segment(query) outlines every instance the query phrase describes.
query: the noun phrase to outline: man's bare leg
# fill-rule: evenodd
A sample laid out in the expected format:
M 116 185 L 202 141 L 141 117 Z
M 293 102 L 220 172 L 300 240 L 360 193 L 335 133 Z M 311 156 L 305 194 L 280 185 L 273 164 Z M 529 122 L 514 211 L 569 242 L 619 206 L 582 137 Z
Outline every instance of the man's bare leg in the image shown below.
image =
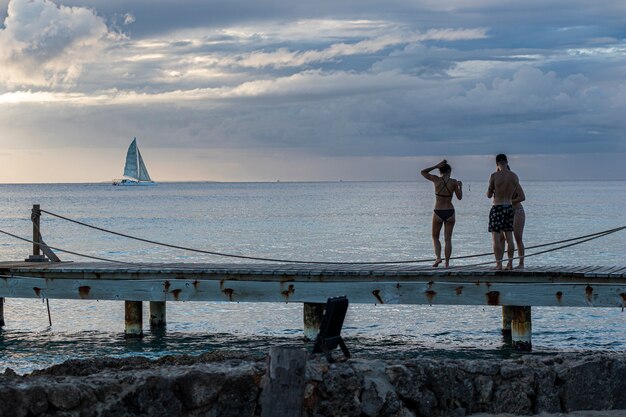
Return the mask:
M 513 261 L 515 249 L 515 246 L 513 236 L 513 232 L 511 231 L 505 231 L 504 234 L 506 240 L 507 246 L 507 252 L 508 260 L 507 265 L 504 269 L 509 270 L 513 269 Z
M 506 249 L 506 238 L 503 230 L 499 234 L 499 239 L 502 251 L 502 258 L 503 260 L 503 255 Z
M 522 241 L 521 240 L 518 244 L 518 255 L 519 257 L 517 269 L 524 269 L 525 265 L 524 264 L 524 259 L 525 253 L 524 246 Z
M 504 250 L 504 248 L 501 237 L 501 232 L 492 232 L 493 244 L 494 255 L 496 260 L 496 265 L 495 270 L 502 270 L 502 261 Z

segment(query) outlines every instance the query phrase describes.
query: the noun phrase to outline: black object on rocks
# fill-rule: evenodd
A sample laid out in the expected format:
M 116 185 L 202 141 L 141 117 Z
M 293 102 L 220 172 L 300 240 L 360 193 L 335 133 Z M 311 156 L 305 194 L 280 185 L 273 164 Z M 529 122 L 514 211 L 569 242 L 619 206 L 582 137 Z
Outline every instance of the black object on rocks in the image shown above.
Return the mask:
M 339 346 L 346 359 L 350 358 L 350 353 L 340 334 L 349 304 L 348 300 L 346 296 L 328 298 L 324 315 L 321 322 L 319 333 L 316 338 L 313 350 L 313 353 L 324 353 L 329 363 L 335 362 L 330 352 Z

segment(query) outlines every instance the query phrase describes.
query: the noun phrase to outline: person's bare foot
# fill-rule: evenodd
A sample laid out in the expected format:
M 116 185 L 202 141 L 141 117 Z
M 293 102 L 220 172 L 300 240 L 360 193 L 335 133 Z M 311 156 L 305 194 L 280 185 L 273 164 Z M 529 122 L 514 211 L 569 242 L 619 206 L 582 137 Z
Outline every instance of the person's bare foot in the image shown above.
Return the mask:
M 449 268 L 449 262 L 447 259 L 445 262 L 445 268 Z
M 520 262 L 515 269 L 524 269 L 524 263 L 522 263 Z
M 513 268 L 513 261 L 511 260 L 510 259 L 507 263 L 506 267 L 503 269 L 508 270 L 512 270 Z
M 500 270 L 504 269 L 502 267 L 502 263 L 500 262 L 496 262 L 495 270 Z
M 438 267 L 439 265 L 442 261 L 440 258 L 437 258 L 433 264 L 432 267 Z

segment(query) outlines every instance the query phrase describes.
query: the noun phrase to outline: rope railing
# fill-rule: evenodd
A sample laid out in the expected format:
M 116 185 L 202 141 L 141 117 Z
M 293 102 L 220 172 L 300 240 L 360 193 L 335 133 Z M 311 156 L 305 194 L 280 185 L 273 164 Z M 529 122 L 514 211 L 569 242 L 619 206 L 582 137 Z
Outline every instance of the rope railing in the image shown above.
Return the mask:
M 243 255 L 201 249 L 166 243 L 130 235 L 97 226 L 45 210 L 39 211 L 62 220 L 106 233 L 146 243 L 175 249 L 221 257 L 269 262 L 300 264 L 335 265 L 378 265 L 411 264 L 433 262 L 435 258 L 388 261 L 352 262 L 330 261 L 300 260 Z M 551 252 L 580 244 L 624 230 L 626 226 L 622 226 L 590 234 L 526 247 L 526 251 L 550 246 L 566 244 L 558 247 L 524 255 L 529 257 Z M 103 261 L 134 265 L 150 265 L 125 262 L 83 254 L 47 245 L 49 248 L 77 256 Z M 486 252 L 477 254 L 456 256 L 449 259 L 453 260 L 468 259 L 489 256 L 493 256 L 493 252 Z M 462 268 L 492 264 L 496 260 L 468 265 L 455 266 L 450 268 Z M 32 243 L 32 241 L 1 230 L 0 232 L 18 239 Z M 518 259 L 522 257 L 514 257 Z
M 615 229 L 617 230 L 610 229 L 609 231 L 600 232 L 597 234 L 591 235 L 592 237 L 585 236 L 585 238 L 581 237 L 579 239 L 583 239 L 564 245 L 529 254 L 525 254 L 523 257 L 519 256 L 508 259 L 503 259 L 502 262 L 514 261 L 522 258 L 526 258 L 536 256 L 547 253 L 552 252 L 574 246 L 607 236 L 618 231 L 626 228 L 626 226 Z M 497 261 L 494 260 L 490 261 L 449 267 L 445 269 L 455 269 L 468 268 L 487 265 L 495 263 Z M 539 246 L 548 246 L 545 244 L 543 245 L 538 245 L 532 248 L 536 248 Z M 577 239 L 568 239 L 568 241 L 577 240 Z M 531 249 L 531 247 L 527 247 L 526 249 Z M 493 256 L 493 253 L 489 254 Z
M 562 240 L 560 243 L 569 242 L 573 242 L 561 246 L 537 252 L 526 254 L 524 258 L 535 256 L 574 246 L 594 240 L 617 232 L 626 228 L 626 226 L 610 229 L 605 231 L 579 237 Z M 64 253 L 95 260 L 131 266 L 151 268 L 164 266 L 162 264 L 128 262 L 86 254 L 65 249 L 54 246 L 46 245 L 51 249 Z M 453 266 L 447 268 L 427 267 L 420 270 L 427 271 L 447 271 L 457 269 L 471 268 L 479 266 L 489 265 L 495 263 L 495 260 L 485 262 Z M 34 241 L 0 229 L 0 233 L 28 243 L 34 243 Z M 331 265 L 336 265 L 355 264 L 353 263 L 331 262 L 324 262 L 324 264 Z M 357 263 L 365 266 L 381 264 L 380 262 Z M 482 254 L 476 255 L 469 255 L 450 259 L 455 259 L 482 256 Z M 300 261 L 297 263 L 306 264 L 318 264 L 321 262 L 310 262 Z M 532 248 L 543 247 L 550 245 L 550 243 L 532 246 Z M 177 265 L 176 268 L 183 269 L 188 269 L 183 265 Z M 522 258 L 518 256 L 510 259 L 515 260 Z M 394 262 L 385 262 L 386 265 Z M 188 267 L 194 270 L 195 267 Z M 488 255 L 493 255 L 493 253 L 488 253 Z M 552 245 L 557 244 L 555 241 Z M 530 249 L 531 247 L 525 248 Z
M 263 261 L 287 263 L 320 264 L 343 264 L 366 265 L 399 264 L 420 263 L 433 262 L 434 258 L 391 261 L 353 262 L 318 261 L 285 259 L 261 257 L 235 254 L 212 251 L 176 245 L 138 237 L 119 232 L 114 231 L 66 217 L 61 215 L 44 210 L 40 211 L 57 218 L 96 230 L 126 238 L 156 245 L 193 252 L 217 256 Z M 530 250 L 580 240 L 596 236 L 614 233 L 621 230 L 626 229 L 626 225 L 602 231 L 577 237 L 525 247 Z M 458 256 L 449 258 L 454 260 L 475 258 L 494 255 L 492 251 L 484 253 Z

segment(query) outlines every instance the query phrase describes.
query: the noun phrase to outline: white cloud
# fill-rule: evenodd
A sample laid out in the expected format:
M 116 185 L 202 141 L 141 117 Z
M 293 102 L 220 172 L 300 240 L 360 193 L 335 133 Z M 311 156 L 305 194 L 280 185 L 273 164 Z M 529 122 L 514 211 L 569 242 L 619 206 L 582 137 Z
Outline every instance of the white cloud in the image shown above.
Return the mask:
M 87 8 L 59 6 L 48 0 L 11 0 L 8 5 L 7 17 L 4 22 L 4 29 L 0 29 L 0 80 L 6 85 L 27 85 L 46 86 L 70 83 L 77 78 L 81 71 L 82 64 L 93 58 L 107 41 L 116 37 L 108 29 L 102 18 L 98 17 L 93 10 Z
M 310 63 L 326 61 L 341 57 L 376 53 L 386 48 L 398 45 L 432 40 L 443 41 L 476 40 L 487 37 L 485 27 L 476 29 L 435 29 L 422 33 L 394 34 L 381 36 L 376 38 L 362 40 L 353 44 L 345 43 L 336 43 L 323 50 L 291 51 L 285 48 L 281 48 L 274 52 L 269 52 L 258 51 L 234 57 L 232 61 L 226 61 L 244 67 L 259 68 L 270 66 L 277 68 L 302 66 Z
M 480 112 L 486 115 L 509 114 L 528 114 L 528 121 L 533 118 L 529 115 L 567 113 L 575 111 L 581 111 L 586 106 L 592 107 L 592 100 L 585 96 L 585 92 L 589 87 L 589 79 L 579 74 L 573 75 L 560 79 L 555 72 L 544 72 L 530 66 L 524 66 L 513 74 L 511 78 L 495 78 L 487 85 L 481 82 L 461 96 L 453 98 L 450 102 L 460 111 L 461 107 L 465 113 L 471 113 Z
M 127 12 L 124 16 L 123 25 L 127 26 L 135 22 L 136 19 L 135 18 L 132 14 L 128 13 Z
M 343 95 L 365 94 L 383 90 L 385 91 L 415 89 L 432 83 L 394 72 L 361 74 L 338 71 L 328 73 L 317 70 L 312 70 L 277 78 L 244 82 L 231 87 L 199 88 L 151 93 L 112 89 L 89 94 L 79 93 L 33 91 L 27 90 L 8 92 L 0 95 L 0 104 L 48 103 L 53 102 L 84 106 L 144 104 L 166 103 L 185 106 L 204 101 L 216 103 L 225 100 L 261 98 L 265 99 L 278 98 L 305 100 L 335 97 Z

